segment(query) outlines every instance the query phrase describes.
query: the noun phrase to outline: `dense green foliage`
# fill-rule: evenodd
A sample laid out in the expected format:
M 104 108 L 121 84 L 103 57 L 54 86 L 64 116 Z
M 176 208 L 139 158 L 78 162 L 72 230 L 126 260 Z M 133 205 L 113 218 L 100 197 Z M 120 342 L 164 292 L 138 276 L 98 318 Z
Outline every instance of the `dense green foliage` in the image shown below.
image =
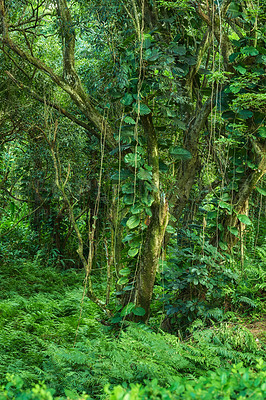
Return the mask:
M 122 386 L 116 387 L 110 395 L 110 400 L 130 399 L 128 400 L 149 399 L 167 399 L 165 400 L 176 399 L 196 399 L 201 400 L 221 399 L 225 400 L 236 399 L 264 399 L 266 387 L 265 384 L 265 366 L 261 363 L 259 366 L 259 373 L 255 375 L 253 371 L 247 368 L 244 368 L 242 364 L 238 364 L 229 370 L 225 370 L 219 369 L 215 372 L 209 373 L 206 377 L 202 377 L 198 380 L 189 380 L 182 378 L 176 379 L 173 385 L 168 389 L 161 388 L 156 380 L 149 382 L 146 386 L 132 385 L 130 389 L 126 391 Z
M 50 399 L 61 396 L 73 399 L 81 397 L 124 399 L 153 398 L 262 398 L 263 392 L 265 338 L 266 188 L 265 62 L 266 58 L 265 0 L 209 0 L 205 2 L 181 0 L 0 0 L 0 359 L 0 384 L 4 386 L 0 399 Z
M 246 368 L 240 363 L 227 370 L 220 369 L 196 380 L 194 379 L 176 378 L 170 388 L 166 389 L 159 386 L 157 380 L 147 381 L 145 386 L 132 384 L 129 390 L 121 386 L 117 386 L 112 390 L 109 389 L 109 385 L 105 387 L 106 399 L 115 400 L 127 400 L 161 399 L 169 400 L 188 399 L 201 399 L 205 400 L 218 399 L 228 400 L 233 399 L 243 399 L 263 400 L 266 388 L 265 383 L 265 365 L 261 362 L 256 365 L 258 372 L 255 376 L 253 369 Z M 49 389 L 43 384 L 37 384 L 31 389 L 25 390 L 22 379 L 8 374 L 8 383 L 2 387 L 0 394 L 1 400 L 7 400 L 11 399 L 22 400 L 24 399 L 29 400 L 33 399 L 40 400 L 53 400 L 54 396 L 54 389 Z M 75 391 L 65 390 L 65 394 L 67 398 L 72 400 L 79 399 L 90 399 L 89 395 L 83 394 L 80 398 Z
M 124 321 L 123 325 L 114 330 L 99 323 L 104 317 L 95 304 L 86 298 L 81 305 L 82 289 L 80 283 L 83 273 L 70 270 L 62 272 L 52 267 L 41 268 L 38 262 L 28 262 L 21 260 L 20 264 L 13 266 L 3 265 L 1 269 L 2 297 L 0 304 L 0 354 L 1 360 L 0 375 L 3 383 L 7 373 L 18 376 L 25 382 L 25 388 L 34 382 L 45 381 L 47 385 L 55 390 L 55 395 L 63 396 L 66 390 L 80 393 L 85 392 L 93 398 L 104 396 L 104 387 L 109 384 L 113 386 L 120 384 L 143 383 L 147 380 L 157 379 L 158 384 L 163 387 L 175 384 L 176 376 L 193 378 L 208 374 L 208 370 L 215 370 L 220 367 L 230 368 L 232 364 L 241 362 L 247 368 L 251 366 L 256 372 L 258 359 L 264 355 L 265 346 L 263 341 L 257 342 L 248 330 L 234 323 L 224 323 L 206 328 L 200 320 L 196 321 L 190 330 L 190 338 L 183 342 L 175 336 L 161 331 L 157 333 L 149 327 Z M 98 291 L 103 290 L 98 283 Z

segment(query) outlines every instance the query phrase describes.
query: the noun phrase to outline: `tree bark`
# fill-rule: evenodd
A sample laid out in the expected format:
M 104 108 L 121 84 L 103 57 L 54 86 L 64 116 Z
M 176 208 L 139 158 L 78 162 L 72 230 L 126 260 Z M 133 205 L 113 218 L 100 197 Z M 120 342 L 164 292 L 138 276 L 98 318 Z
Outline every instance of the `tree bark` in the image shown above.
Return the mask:
M 171 194 L 171 199 L 174 205 L 173 212 L 174 217 L 178 220 L 180 217 L 188 201 L 190 193 L 194 183 L 196 175 L 199 170 L 201 165 L 198 150 L 198 144 L 201 131 L 204 126 L 213 107 L 215 102 L 215 101 L 211 96 L 204 104 L 194 119 L 190 124 L 186 132 L 183 147 L 191 153 L 192 157 L 189 161 L 182 161 L 177 174 L 175 189 Z
M 138 321 L 147 322 L 150 315 L 150 307 L 158 264 L 165 232 L 168 222 L 169 213 L 168 212 L 168 205 L 165 199 L 164 194 L 160 192 L 159 163 L 159 152 L 157 140 L 157 135 L 154 128 L 151 114 L 141 117 L 142 124 L 147 138 L 147 144 L 149 160 L 149 165 L 152 166 L 152 177 L 154 188 L 153 195 L 154 201 L 151 207 L 152 214 L 149 225 L 146 232 L 146 236 L 140 260 L 140 264 L 138 269 L 136 281 L 135 300 L 136 306 L 141 307 L 145 310 L 145 316 L 136 316 L 133 320 Z

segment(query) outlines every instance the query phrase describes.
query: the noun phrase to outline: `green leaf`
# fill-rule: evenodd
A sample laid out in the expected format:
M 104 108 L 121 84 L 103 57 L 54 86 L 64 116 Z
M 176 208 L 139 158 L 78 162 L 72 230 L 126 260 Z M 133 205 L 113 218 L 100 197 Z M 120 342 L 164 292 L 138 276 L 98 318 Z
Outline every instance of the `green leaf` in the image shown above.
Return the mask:
M 136 214 L 138 214 L 142 212 L 144 208 L 143 207 L 141 204 L 137 203 L 135 204 L 131 207 L 130 212 L 135 215 Z
M 161 55 L 160 51 L 157 49 L 152 49 L 148 54 L 146 51 L 146 59 L 150 62 L 156 61 Z
M 15 206 L 14 202 L 10 202 L 10 203 L 9 207 L 12 214 L 13 214 L 16 208 L 16 204 Z
M 134 195 L 132 194 L 128 194 L 123 197 L 123 201 L 125 205 L 132 205 L 134 202 Z
M 256 165 L 250 161 L 248 159 L 247 161 L 247 166 L 252 169 L 255 170 L 256 169 Z
M 133 308 L 136 306 L 132 303 L 130 303 L 126 305 L 122 310 L 120 314 L 123 317 L 131 313 Z
M 219 223 L 217 226 L 220 231 L 223 232 L 224 231 L 224 227 L 223 224 Z
M 226 189 L 231 191 L 234 190 L 238 190 L 238 186 L 237 182 L 233 181 L 231 181 L 226 187 Z
M 152 171 L 152 166 L 149 165 L 145 163 L 144 166 L 146 170 L 151 171 Z
M 129 177 L 133 176 L 132 173 L 126 170 L 121 170 L 119 175 L 119 172 L 114 173 L 111 177 L 112 180 L 117 182 L 122 181 L 128 178 Z
M 173 234 L 177 231 L 174 229 L 175 228 L 170 225 L 169 224 L 166 228 L 166 232 L 172 234 Z
M 259 135 L 263 138 L 266 138 L 266 127 L 260 127 L 258 130 Z
M 152 212 L 150 208 L 149 207 L 145 207 L 145 211 L 147 215 L 151 217 L 152 216 Z
M 142 115 L 147 115 L 151 113 L 151 112 L 150 108 L 146 105 L 142 103 L 135 103 L 133 106 L 133 108 L 137 114 Z
M 135 125 L 136 123 L 134 119 L 132 117 L 126 116 L 124 119 L 124 121 L 126 124 Z
M 185 66 L 184 65 L 182 69 L 181 66 L 181 64 L 179 64 L 179 67 L 176 67 L 172 69 L 172 71 L 173 75 L 177 75 L 179 77 L 184 77 L 187 73 Z M 187 69 L 188 71 L 188 67 L 187 65 Z
M 242 89 L 240 85 L 236 85 L 232 84 L 231 86 L 230 84 L 230 90 L 231 92 L 237 94 L 235 93 L 240 93 L 238 92 Z
M 122 269 L 119 271 L 120 276 L 121 275 L 124 276 L 128 276 L 130 274 L 131 270 L 127 267 Z
M 152 174 L 151 172 L 144 169 L 145 168 L 140 168 L 139 171 L 138 175 L 137 173 L 138 178 L 142 180 L 146 180 L 151 182 L 152 180 Z
M 175 146 L 171 146 L 169 150 L 170 155 L 174 158 L 178 160 L 188 160 L 192 158 L 192 154 L 187 150 L 183 148 Z
M 179 129 L 180 127 L 180 129 L 185 131 L 187 129 L 187 125 L 183 121 L 178 119 L 176 122 L 176 123 L 178 127 Z
M 131 290 L 135 287 L 132 285 L 128 285 L 123 288 L 123 292 L 128 291 L 133 291 Z
M 245 120 L 252 117 L 253 116 L 253 112 L 249 110 L 243 109 L 245 110 L 240 110 L 238 113 L 238 114 L 240 117 L 241 118 Z
M 121 140 L 126 139 L 133 139 L 134 137 L 134 128 L 135 127 L 131 126 L 124 125 L 124 126 L 121 131 Z M 119 149 L 118 147 L 118 151 L 119 151 L 121 147 L 121 145 Z
M 189 65 L 191 66 L 196 64 L 197 60 L 198 59 L 194 56 L 191 56 L 189 55 L 185 57 L 185 62 Z
M 122 93 L 113 88 L 112 87 L 109 91 L 110 96 L 115 99 L 121 98 L 123 95 Z
M 239 173 L 243 173 L 245 170 L 246 169 L 242 166 L 238 166 L 236 169 L 236 172 Z
M 184 46 L 173 46 L 172 49 L 173 53 L 177 55 L 181 55 L 181 56 L 186 54 L 186 47 Z
M 247 68 L 245 68 L 240 65 L 236 66 L 233 68 L 236 70 L 241 74 L 245 74 L 247 70 L 245 69 Z
M 255 56 L 259 54 L 259 51 L 255 48 L 251 46 L 247 46 L 245 47 L 240 50 L 242 54 L 250 56 Z
M 132 215 L 134 216 L 131 216 L 128 220 L 126 224 L 129 229 L 133 229 L 139 225 L 140 223 L 140 217 L 136 215 Z
M 209 211 L 207 214 L 207 218 L 210 219 L 216 219 L 217 217 L 217 211 L 216 210 L 214 211 Z
M 239 233 L 238 229 L 234 227 L 229 227 L 228 225 L 228 228 L 227 228 L 231 234 L 235 235 L 233 236 L 238 236 L 239 234 Z
M 68 399 L 74 400 L 79 398 L 79 396 L 77 392 L 67 389 L 64 389 L 65 394 Z
M 145 314 L 145 310 L 141 307 L 137 307 L 133 309 L 132 308 L 132 313 L 135 315 L 140 316 L 144 316 Z
M 227 244 L 223 243 L 225 242 L 219 241 L 219 246 L 222 250 L 226 251 L 227 249 Z
M 166 111 L 166 113 L 168 117 L 172 117 L 172 118 L 176 117 L 176 112 L 173 110 L 167 108 Z
M 120 278 L 117 282 L 118 285 L 123 285 L 127 283 L 128 283 L 128 278 L 124 276 Z
M 241 53 L 239 52 L 234 52 L 236 53 L 232 53 L 229 57 L 229 61 L 231 62 L 234 62 L 236 59 Z
M 143 46 L 146 50 L 147 49 L 151 46 L 151 42 L 152 43 L 150 38 L 145 38 L 144 41 Z
M 256 190 L 261 194 L 264 196 L 266 196 L 266 190 L 262 188 L 256 187 Z
M 228 192 L 224 192 L 222 195 L 222 200 L 226 202 L 226 201 L 230 201 L 230 197 Z
M 149 181 L 144 181 L 144 185 L 146 189 L 150 192 L 156 191 L 158 190 L 154 184 L 147 182 Z
M 125 162 L 129 164 L 130 166 L 135 167 L 140 165 L 143 164 L 141 156 L 138 154 L 128 153 L 130 154 L 126 154 L 124 158 Z
M 252 221 L 245 215 L 240 214 L 238 215 L 237 216 L 240 222 L 246 225 L 252 225 Z
M 126 106 L 129 106 L 133 101 L 133 96 L 131 94 L 127 93 L 126 93 L 124 97 L 119 101 Z
M 114 324 L 119 322 L 123 319 L 122 318 L 119 314 L 117 315 L 111 319 L 111 323 Z
M 128 242 L 130 241 L 136 237 L 135 234 L 136 233 L 131 233 L 127 235 L 122 239 L 123 244 L 124 243 Z
M 134 193 L 134 185 L 131 183 L 127 183 L 121 186 L 123 187 L 121 188 L 123 193 L 126 194 L 130 194 Z
M 129 248 L 128 255 L 131 257 L 133 257 L 138 254 L 139 250 L 139 248 L 131 248 L 130 250 Z
M 219 206 L 219 207 L 223 209 L 228 209 L 226 210 L 230 211 L 232 210 L 232 206 L 229 204 L 221 200 L 220 199 Z
M 231 2 L 230 7 L 229 5 L 228 13 L 231 18 L 236 18 L 241 15 L 239 4 L 236 3 L 238 2 Z
M 151 206 L 154 200 L 153 196 L 150 194 L 147 195 L 146 193 L 142 198 L 143 199 L 141 199 L 144 204 L 149 207 Z
M 235 113 L 233 111 L 229 110 L 230 111 L 226 111 L 222 113 L 222 118 L 227 120 L 229 121 L 233 121 L 235 118 Z

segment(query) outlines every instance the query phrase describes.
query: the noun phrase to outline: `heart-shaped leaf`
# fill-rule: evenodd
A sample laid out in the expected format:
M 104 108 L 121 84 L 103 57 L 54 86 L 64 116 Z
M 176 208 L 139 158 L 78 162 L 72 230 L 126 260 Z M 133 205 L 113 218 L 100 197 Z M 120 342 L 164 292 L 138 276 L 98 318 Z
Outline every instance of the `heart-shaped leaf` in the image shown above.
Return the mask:
M 239 232 L 237 228 L 235 227 L 228 227 L 229 232 L 235 236 L 238 236 L 239 234 Z
M 119 271 L 120 276 L 121 275 L 124 276 L 128 276 L 130 274 L 131 270 L 127 267 L 122 269 Z
M 177 160 L 188 160 L 192 158 L 192 154 L 187 150 L 183 148 L 175 146 L 171 146 L 169 150 L 170 155 Z
M 266 196 L 266 190 L 262 188 L 257 187 L 256 190 L 261 194 L 264 196 Z
M 142 103 L 135 103 L 133 106 L 134 111 L 138 114 L 141 115 L 147 115 L 151 113 L 151 112 L 150 108 L 146 105 Z
M 140 223 L 140 217 L 138 215 L 135 215 L 131 216 L 128 220 L 126 224 L 129 229 L 133 229 L 139 225 Z
M 133 314 L 139 316 L 144 316 L 145 314 L 145 310 L 141 307 L 135 307 L 137 308 L 133 308 L 132 311 Z
M 130 248 L 128 252 L 128 255 L 131 257 L 133 257 L 138 254 L 139 250 L 138 248 Z
M 246 225 L 252 225 L 252 221 L 245 215 L 240 214 L 237 216 L 240 222 Z

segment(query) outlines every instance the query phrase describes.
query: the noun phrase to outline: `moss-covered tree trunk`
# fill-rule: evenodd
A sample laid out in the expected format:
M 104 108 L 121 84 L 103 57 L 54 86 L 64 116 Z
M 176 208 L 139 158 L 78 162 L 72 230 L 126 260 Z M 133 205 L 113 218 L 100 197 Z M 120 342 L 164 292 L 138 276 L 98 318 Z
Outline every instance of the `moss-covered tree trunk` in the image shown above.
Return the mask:
M 142 123 L 147 139 L 148 154 L 149 160 L 149 165 L 152 166 L 152 176 L 154 188 L 153 195 L 154 201 L 151 207 L 152 215 L 147 229 L 139 266 L 136 279 L 135 302 L 138 307 L 142 307 L 145 311 L 145 315 L 141 317 L 135 317 L 135 321 L 140 321 L 147 322 L 150 314 L 150 307 L 154 286 L 157 269 L 166 227 L 168 222 L 168 205 L 163 194 L 160 190 L 159 165 L 159 153 L 157 139 L 157 135 L 153 125 L 151 113 L 149 115 L 141 117 Z
M 177 173 L 175 188 L 171 190 L 171 197 L 170 199 L 173 204 L 173 215 L 178 221 L 185 207 L 188 203 L 190 193 L 195 181 L 196 176 L 201 167 L 201 163 L 199 155 L 199 142 L 200 134 L 208 118 L 211 111 L 215 104 L 215 100 L 211 96 L 204 104 L 192 120 L 187 129 L 184 140 L 183 147 L 191 153 L 191 159 L 184 161 L 182 161 Z

